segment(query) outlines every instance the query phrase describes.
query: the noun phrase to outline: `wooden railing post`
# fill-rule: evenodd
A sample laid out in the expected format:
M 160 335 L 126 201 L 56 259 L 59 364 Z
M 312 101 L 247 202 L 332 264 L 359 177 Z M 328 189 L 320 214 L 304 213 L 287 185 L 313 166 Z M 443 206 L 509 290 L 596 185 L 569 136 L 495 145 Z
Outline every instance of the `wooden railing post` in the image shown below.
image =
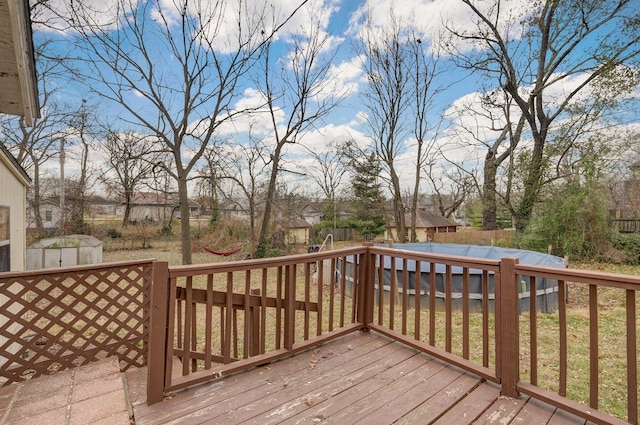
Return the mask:
M 153 264 L 152 280 L 150 300 L 149 329 L 149 341 L 147 357 L 147 404 L 150 405 L 164 400 L 164 388 L 165 366 L 167 347 L 168 307 L 168 263 L 155 261 Z
M 518 287 L 516 279 L 515 267 L 518 262 L 518 258 L 502 258 L 500 266 L 500 279 L 495 280 L 496 341 L 497 346 L 496 355 L 500 358 L 496 363 L 498 376 L 501 380 L 501 392 L 503 396 L 518 397 L 517 385 L 519 380 L 519 326 L 518 303 Z
M 374 287 L 375 262 L 372 255 L 368 249 L 374 244 L 370 242 L 364 242 L 363 246 L 367 247 L 367 251 L 362 254 L 360 264 L 360 271 L 358 274 L 360 281 L 357 286 L 359 290 L 358 297 L 358 312 L 357 321 L 364 324 L 364 331 L 368 331 L 368 324 L 373 321 Z

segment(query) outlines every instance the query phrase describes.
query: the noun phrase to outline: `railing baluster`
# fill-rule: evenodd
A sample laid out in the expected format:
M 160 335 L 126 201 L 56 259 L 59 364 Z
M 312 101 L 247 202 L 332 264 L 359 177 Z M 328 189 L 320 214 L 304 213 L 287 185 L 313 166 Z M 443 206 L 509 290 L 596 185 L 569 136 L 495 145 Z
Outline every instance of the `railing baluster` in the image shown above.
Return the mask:
M 626 297 L 626 318 L 627 340 L 627 390 L 628 398 L 627 402 L 628 418 L 628 422 L 634 424 L 638 424 L 638 375 L 637 364 L 638 360 L 637 353 L 637 327 L 636 304 L 636 291 L 629 289 L 625 291 Z
M 598 390 L 599 374 L 599 362 L 598 331 L 598 300 L 597 285 L 589 285 L 589 341 L 590 363 L 590 384 L 589 405 L 596 409 L 598 408 L 599 398 Z
M 469 359 L 469 313 L 469 270 L 467 267 L 463 267 L 463 271 L 462 294 L 462 313 L 463 317 L 462 324 L 463 327 L 462 332 L 462 339 L 463 351 L 462 349 L 463 358 Z
M 339 321 L 339 326 L 342 327 L 344 326 L 345 302 L 346 281 L 347 257 L 343 256 L 341 259 L 342 266 L 340 283 L 340 298 Z
M 238 316 L 238 311 L 235 307 L 232 310 L 232 328 L 233 350 L 233 356 L 235 359 L 239 358 L 239 349 Z
M 445 279 L 445 350 L 450 353 L 452 350 L 452 268 L 448 263 L 446 266 Z
M 275 314 L 276 318 L 275 349 L 278 350 L 281 348 L 282 340 L 283 337 L 282 332 L 283 326 L 282 315 L 283 303 L 282 305 L 283 295 L 283 269 L 282 265 L 277 267 L 276 288 L 276 310 Z
M 414 309 L 415 316 L 414 319 L 414 337 L 416 340 L 420 340 L 420 327 L 421 299 L 421 261 L 415 261 L 415 269 L 414 292 L 414 304 L 415 302 Z
M 489 367 L 489 349 L 490 345 L 489 338 L 489 317 L 490 313 L 489 304 L 489 273 L 487 270 L 483 270 L 482 275 L 482 345 L 483 367 Z
M 323 306 L 324 286 L 324 261 L 319 261 L 317 267 L 317 306 L 318 304 L 317 313 L 317 323 L 316 336 L 322 335 L 323 319 L 323 312 L 324 304 Z
M 285 313 L 284 318 L 285 322 L 284 337 L 285 338 L 284 349 L 291 350 L 295 341 L 295 319 L 296 311 L 295 313 L 296 293 L 296 269 L 295 265 L 288 265 L 285 269 Z
M 193 288 L 191 288 L 192 298 L 191 306 L 192 304 L 191 315 L 191 351 L 190 355 L 192 356 L 191 361 L 191 371 L 193 372 L 197 371 L 198 365 L 197 357 L 193 356 L 197 351 L 198 342 L 197 335 L 197 317 L 198 313 L 197 309 L 197 305 L 193 299 Z
M 184 305 L 185 305 L 184 312 L 184 340 L 182 344 L 183 353 L 182 362 L 182 375 L 185 376 L 189 374 L 191 339 L 192 313 L 193 315 L 192 293 L 192 277 L 188 276 L 186 279 L 186 286 L 185 284 L 186 291 Z
M 402 334 L 405 335 L 407 334 L 407 311 L 408 303 L 407 299 L 408 293 L 408 260 L 405 258 L 403 258 L 402 284 Z
M 260 319 L 260 354 L 264 354 L 266 351 L 266 328 L 267 306 L 267 275 L 268 269 L 263 267 L 262 272 L 261 304 Z
M 333 331 L 334 325 L 334 320 L 335 298 L 336 276 L 336 259 L 332 257 L 330 264 L 330 269 L 331 277 L 330 275 L 329 296 L 329 307 L 328 330 L 329 332 Z
M 530 383 L 537 386 L 538 369 L 537 371 L 537 295 L 536 278 L 532 275 L 529 279 L 530 295 L 530 319 L 529 323 L 530 329 Z
M 353 258 L 352 279 L 353 284 L 352 285 L 351 308 L 351 318 L 350 323 L 356 323 L 357 305 L 358 295 L 360 291 L 359 287 L 360 283 L 359 273 L 360 269 L 359 257 L 355 255 L 351 258 Z
M 232 328 L 233 314 L 233 272 L 227 272 L 226 297 L 226 307 L 224 324 L 225 322 L 223 351 L 224 363 L 229 364 L 231 361 Z
M 430 278 L 429 299 L 429 344 L 435 347 L 435 342 L 436 328 L 435 330 L 436 322 L 436 265 L 433 260 L 430 263 L 430 273 L 429 280 Z
M 251 304 L 251 271 L 246 269 L 245 274 L 244 297 L 244 315 L 243 338 L 243 358 L 247 358 L 252 355 L 251 348 L 253 345 L 251 340 L 252 336 L 250 333 L 250 324 L 252 323 L 250 302 Z
M 559 317 L 559 347 L 560 351 L 559 356 L 559 389 L 558 393 L 562 396 L 566 396 L 567 380 L 567 359 L 568 355 L 567 350 L 567 331 L 566 308 L 566 290 L 564 281 L 559 281 L 558 284 L 559 291 L 558 295 Z
M 389 329 L 394 330 L 395 314 L 395 306 L 397 301 L 398 295 L 398 290 L 396 266 L 396 257 L 392 256 L 390 259 L 390 283 L 389 306 Z
M 309 310 L 310 302 L 310 292 L 311 284 L 310 286 L 311 278 L 311 265 L 309 262 L 305 262 L 304 265 L 304 330 L 304 334 L 303 338 L 305 341 L 309 339 L 310 323 L 310 308 Z
M 377 272 L 378 276 L 378 324 L 383 326 L 384 318 L 384 259 L 384 255 L 380 254 L 379 257 L 379 264 Z
M 213 315 L 213 274 L 208 274 L 207 278 L 206 299 L 205 324 L 204 369 L 206 370 L 211 368 L 212 364 L 212 337 Z

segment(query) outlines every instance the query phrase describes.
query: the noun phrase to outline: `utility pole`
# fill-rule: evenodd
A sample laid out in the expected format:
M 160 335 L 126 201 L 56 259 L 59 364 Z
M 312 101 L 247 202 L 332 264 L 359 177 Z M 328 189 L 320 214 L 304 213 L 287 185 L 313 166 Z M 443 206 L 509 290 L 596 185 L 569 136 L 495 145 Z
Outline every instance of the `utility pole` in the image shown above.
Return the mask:
M 65 212 L 66 208 L 65 203 L 65 181 L 64 170 L 65 154 L 64 150 L 65 144 L 65 139 L 63 136 L 60 140 L 60 194 L 59 198 L 60 206 L 60 221 L 58 233 L 63 235 L 65 231 Z

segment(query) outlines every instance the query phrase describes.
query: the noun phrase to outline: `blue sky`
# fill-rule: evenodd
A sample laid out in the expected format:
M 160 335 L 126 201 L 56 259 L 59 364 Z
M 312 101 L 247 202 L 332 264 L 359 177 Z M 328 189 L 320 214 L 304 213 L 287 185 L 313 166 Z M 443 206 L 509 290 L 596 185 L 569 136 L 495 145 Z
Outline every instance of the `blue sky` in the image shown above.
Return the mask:
M 307 148 L 318 152 L 327 149 L 328 143 L 353 139 L 363 145 L 368 144 L 367 129 L 363 118 L 366 113 L 360 93 L 365 82 L 358 58 L 352 47 L 359 36 L 364 17 L 368 16 L 375 27 L 388 25 L 392 5 L 395 16 L 407 27 L 414 27 L 420 34 L 426 45 L 442 30 L 444 21 L 458 28 L 468 28 L 471 22 L 465 8 L 457 0 L 404 0 L 400 2 L 387 0 L 316 0 L 311 3 L 327 13 L 325 19 L 321 19 L 323 30 L 331 35 L 332 47 L 340 48 L 333 62 L 332 79 L 344 89 L 349 89 L 349 94 L 341 105 L 321 123 L 306 133 L 300 141 Z M 438 100 L 438 108 L 434 109 L 433 119 L 437 120 L 442 111 L 454 112 L 459 105 L 477 102 L 478 77 L 468 77 L 453 66 L 448 66 L 445 84 L 452 81 L 461 81 L 448 88 Z M 90 104 L 95 105 L 101 116 L 126 116 L 118 106 L 91 95 L 82 85 L 61 83 L 64 87 L 61 98 L 72 103 L 87 97 Z M 467 163 L 470 168 L 484 154 L 484 150 L 475 150 L 452 142 L 453 133 L 444 133 L 440 139 L 450 160 Z M 309 25 L 309 14 L 302 10 L 280 31 L 276 47 L 284 65 L 288 53 L 290 37 Z M 411 140 L 407 138 L 405 151 L 397 158 L 404 186 L 408 188 L 412 181 L 411 166 L 414 161 Z M 298 146 L 290 146 L 286 155 L 294 170 L 302 174 L 311 167 L 311 161 L 305 154 L 306 150 Z M 260 100 L 259 93 L 251 80 L 245 80 L 243 90 L 234 101 L 236 105 L 258 104 Z M 221 135 L 239 141 L 246 137 L 247 122 L 245 118 L 223 128 Z M 505 13 L 524 14 L 530 7 L 530 0 L 512 0 L 505 3 Z M 96 19 L 108 18 L 110 9 L 116 0 L 89 0 L 94 6 L 106 12 L 102 15 L 95 13 Z M 278 0 L 272 2 L 274 9 L 284 14 L 298 5 L 296 0 Z M 64 32 L 55 34 L 46 31 L 39 33 L 57 38 L 63 46 L 74 34 Z M 456 119 L 458 123 L 478 123 L 479 117 L 464 113 Z M 172 57 L 156 52 L 159 56 L 155 66 L 170 66 Z M 254 130 L 263 128 L 265 138 L 269 138 L 270 122 L 255 125 Z M 294 174 L 282 178 L 290 179 L 292 188 L 302 179 Z M 245 3 L 250 7 L 258 7 L 265 2 L 252 0 Z M 305 187 L 307 194 L 318 193 L 311 183 Z M 160 4 L 170 8 L 171 0 L 160 0 Z M 55 175 L 57 164 L 51 164 L 51 173 Z M 579 78 L 567 82 L 568 86 L 579 81 Z M 68 174 L 73 173 L 73 165 L 70 163 Z M 491 134 L 479 135 L 491 140 Z M 136 96 L 131 95 L 131 102 L 136 102 Z M 100 157 L 97 152 L 95 156 L 97 165 Z M 283 104 L 283 116 L 288 105 Z M 129 129 L 122 123 L 122 130 Z M 559 92 L 568 89 L 559 87 Z M 489 125 L 485 121 L 480 127 Z M 513 37 L 518 37 L 514 29 Z

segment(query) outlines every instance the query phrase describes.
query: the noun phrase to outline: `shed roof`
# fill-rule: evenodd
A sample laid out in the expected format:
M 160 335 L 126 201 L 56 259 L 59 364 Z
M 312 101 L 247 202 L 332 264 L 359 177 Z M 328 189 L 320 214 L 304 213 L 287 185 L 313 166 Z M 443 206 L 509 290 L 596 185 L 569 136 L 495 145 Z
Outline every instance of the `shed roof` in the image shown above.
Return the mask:
M 69 247 L 97 247 L 102 245 L 102 241 L 92 236 L 77 234 L 68 235 L 52 238 L 42 239 L 29 246 L 30 249 L 37 248 L 47 248 L 54 247 L 58 248 Z

